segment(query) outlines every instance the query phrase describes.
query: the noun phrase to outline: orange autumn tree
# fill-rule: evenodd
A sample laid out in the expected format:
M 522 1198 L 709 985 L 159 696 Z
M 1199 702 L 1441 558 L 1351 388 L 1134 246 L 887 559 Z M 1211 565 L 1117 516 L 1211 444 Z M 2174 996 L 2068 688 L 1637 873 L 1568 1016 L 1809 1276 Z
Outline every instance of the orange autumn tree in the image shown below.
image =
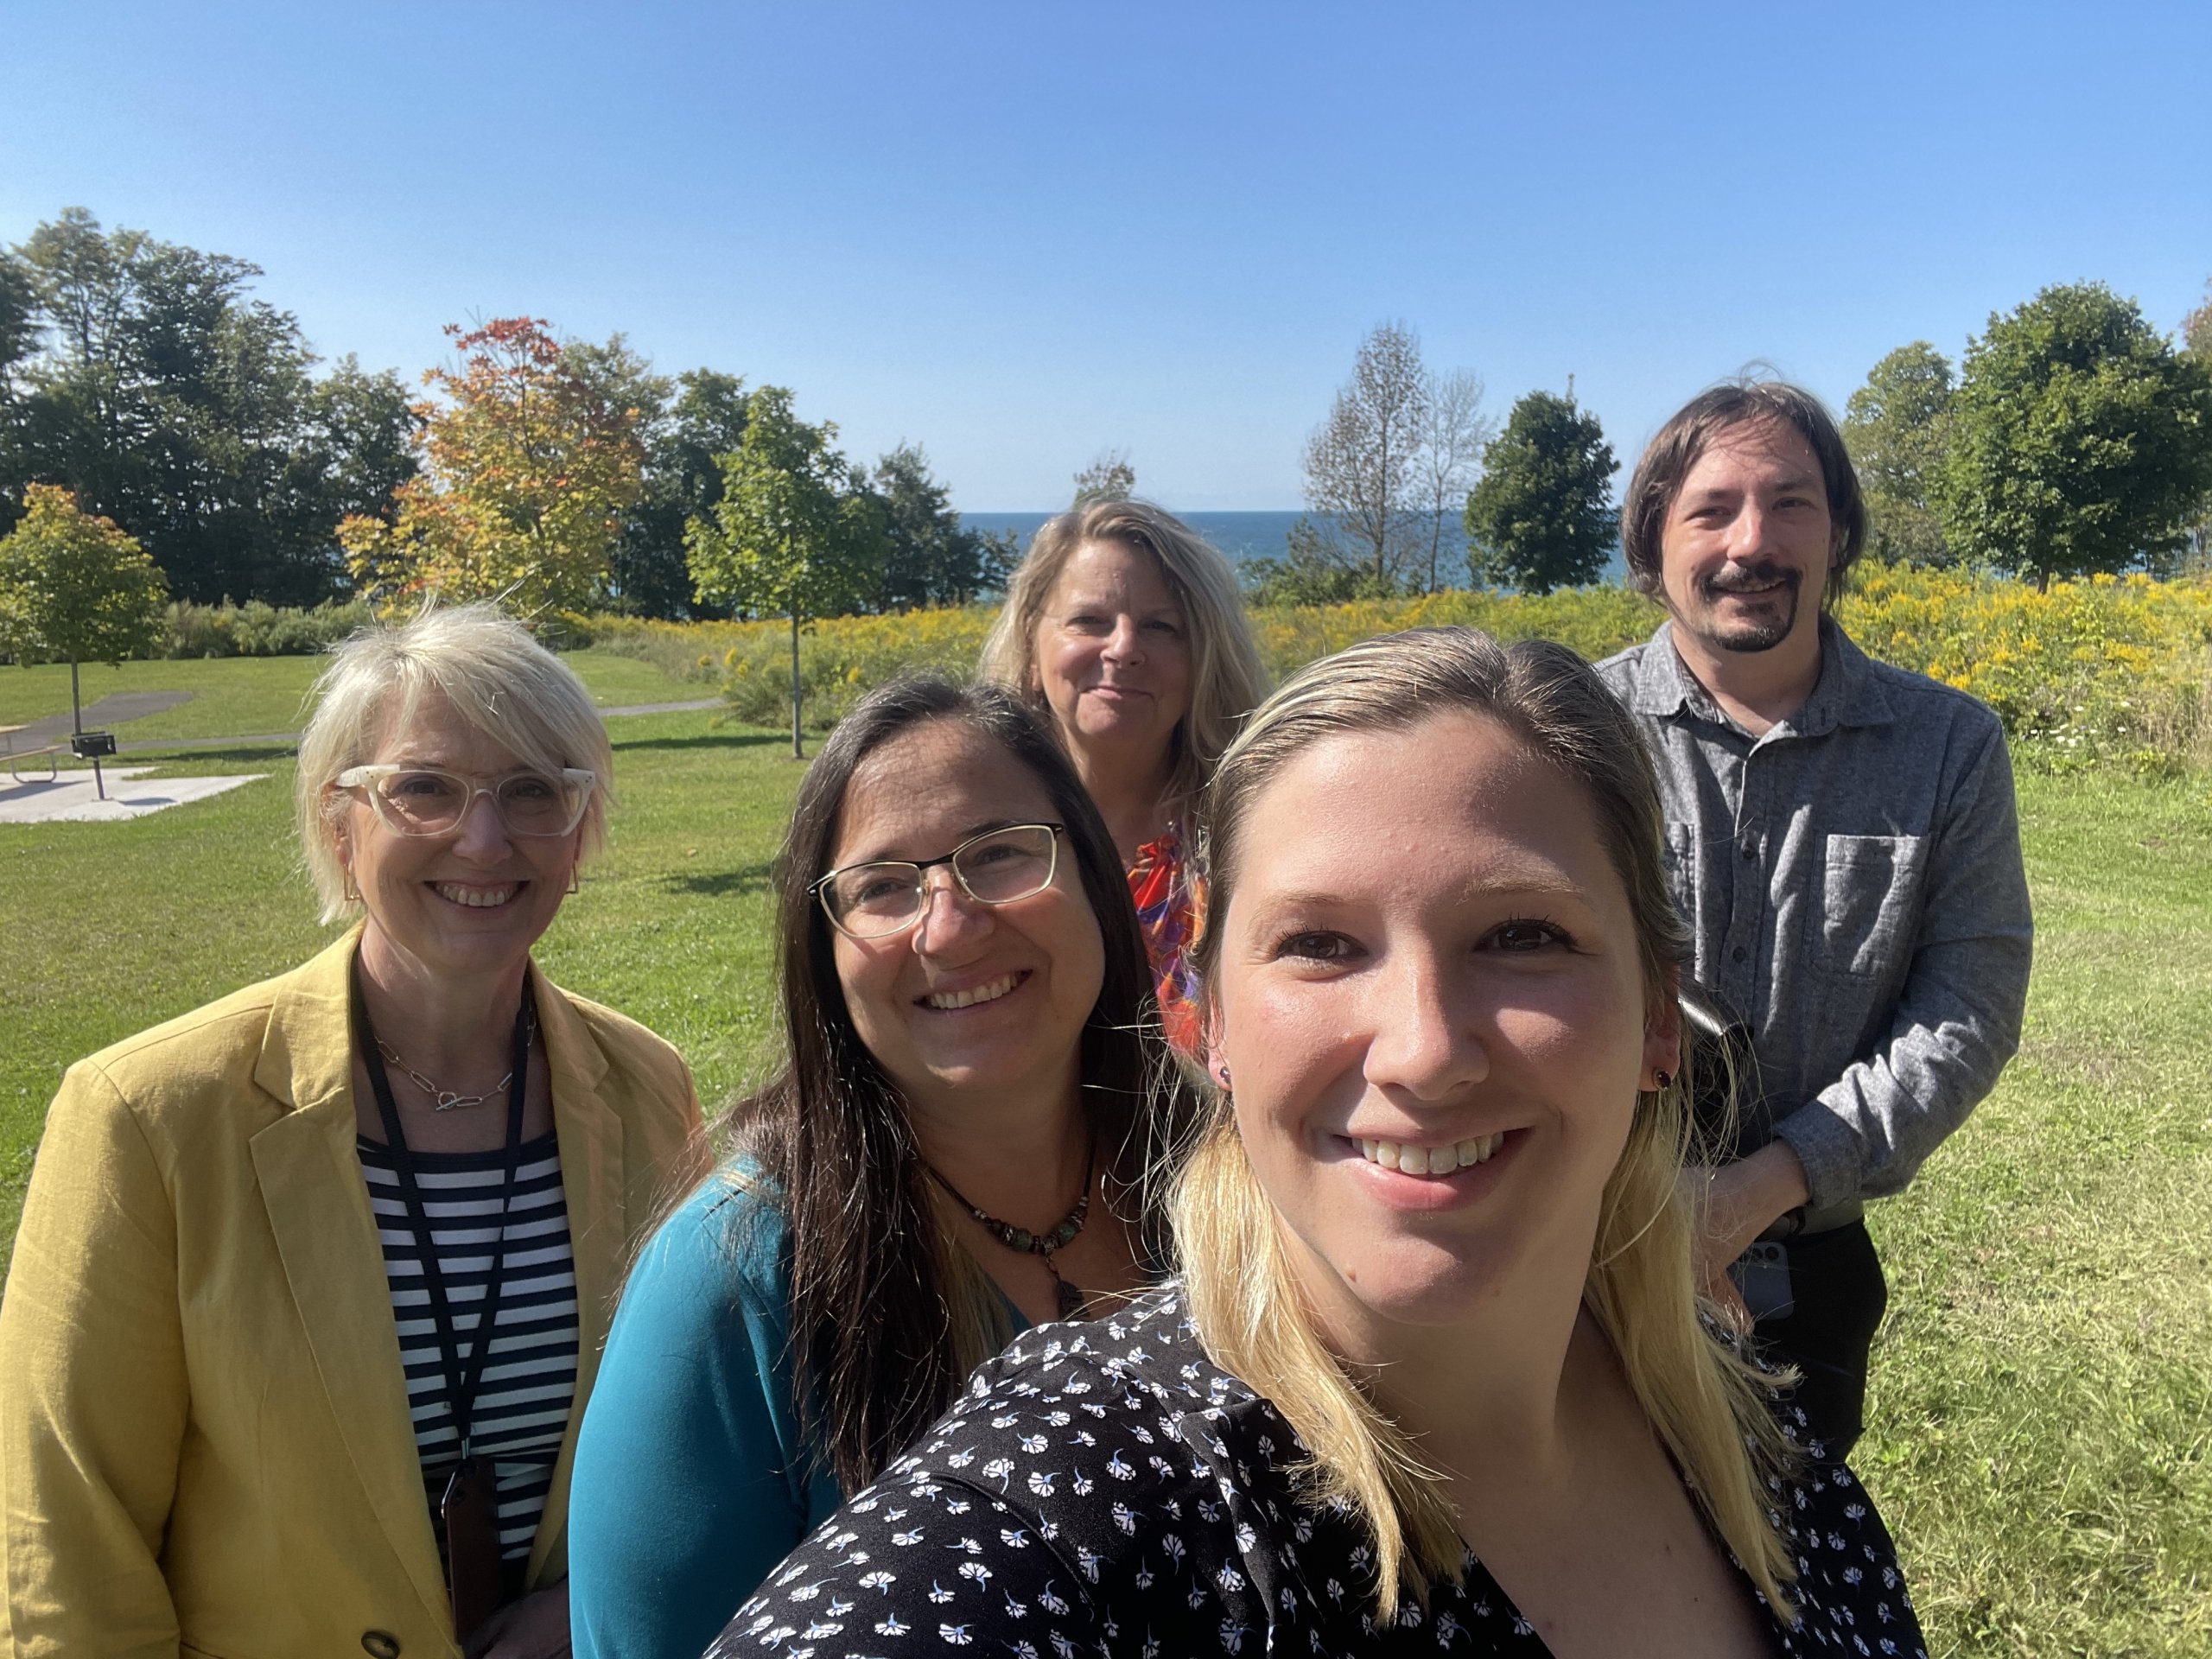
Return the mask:
M 444 396 L 419 404 L 421 473 L 397 491 L 393 522 L 358 515 L 341 522 L 337 534 L 356 582 L 385 614 L 411 608 L 432 592 L 448 601 L 499 597 L 524 615 L 588 607 L 602 584 L 623 515 L 639 495 L 644 457 L 638 409 L 622 404 L 606 377 L 589 374 L 578 353 L 563 346 L 541 319 L 505 317 L 467 333 L 448 325 L 461 360 L 426 372 L 423 383 Z M 626 357 L 618 337 L 608 351 Z

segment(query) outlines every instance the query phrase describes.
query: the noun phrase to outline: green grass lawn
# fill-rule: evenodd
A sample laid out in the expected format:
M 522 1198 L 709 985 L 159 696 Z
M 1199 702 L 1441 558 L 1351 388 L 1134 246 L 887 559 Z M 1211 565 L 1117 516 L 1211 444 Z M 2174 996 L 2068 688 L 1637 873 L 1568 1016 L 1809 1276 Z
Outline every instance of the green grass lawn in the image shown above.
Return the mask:
M 1875 1360 L 1873 1428 L 1854 1458 L 1898 1535 L 1939 1654 L 2202 1656 L 2212 1652 L 2212 809 L 2202 787 L 2022 777 L 2024 836 L 2039 931 L 2024 1047 L 1999 1089 L 1905 1196 L 1876 1207 L 1872 1222 L 1892 1281 L 1891 1309 Z
M 192 693 L 190 702 L 115 728 L 123 742 L 283 734 L 302 729 L 305 695 L 325 661 L 316 656 L 163 660 L 80 666 L 81 694 L 86 708 L 113 693 L 176 690 Z M 696 699 L 708 693 L 700 684 L 674 680 L 647 662 L 609 652 L 588 650 L 565 655 L 601 708 Z M 67 664 L 0 668 L 0 727 L 70 712 L 70 671 Z
M 1906 1196 L 1878 1206 L 1873 1223 L 1893 1280 L 1891 1313 L 1876 1356 L 1872 1427 L 1856 1459 L 1897 1536 L 1937 1655 L 2203 1656 L 2212 1649 L 2212 806 L 2199 786 L 2022 776 L 2020 799 L 2040 931 L 2025 1044 L 1999 1089 Z M 0 827 L 0 1241 L 11 1236 L 44 1106 L 71 1058 L 307 957 L 324 941 L 296 866 L 288 816 L 289 755 L 248 750 L 190 755 L 179 772 L 269 771 L 268 781 L 130 823 Z M 760 1060 L 769 1029 L 767 866 L 799 776 L 776 734 L 729 729 L 695 713 L 618 722 L 615 839 L 540 950 L 554 979 L 642 1019 L 684 1049 L 710 1102 L 735 1088 Z M 270 675 L 263 662 L 139 666 Z M 617 702 L 680 695 L 623 689 Z

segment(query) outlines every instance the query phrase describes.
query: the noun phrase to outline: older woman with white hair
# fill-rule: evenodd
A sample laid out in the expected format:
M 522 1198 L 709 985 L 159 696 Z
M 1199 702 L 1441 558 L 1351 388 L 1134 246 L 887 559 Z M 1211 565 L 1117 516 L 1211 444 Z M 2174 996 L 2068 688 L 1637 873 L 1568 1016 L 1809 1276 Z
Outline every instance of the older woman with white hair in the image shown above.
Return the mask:
M 486 1655 L 518 1659 L 567 1653 L 566 1491 L 573 1446 L 627 1249 L 665 1193 L 689 1183 L 701 1142 L 694 1086 L 677 1052 L 637 1024 L 548 983 L 530 957 L 603 832 L 612 758 L 603 726 L 574 673 L 493 607 L 467 605 L 355 636 L 324 673 L 298 768 L 298 823 L 326 922 L 355 918 L 342 938 L 304 965 L 122 1042 L 71 1067 L 48 1115 L 0 1313 L 0 1563 L 16 1656 L 104 1653 Z

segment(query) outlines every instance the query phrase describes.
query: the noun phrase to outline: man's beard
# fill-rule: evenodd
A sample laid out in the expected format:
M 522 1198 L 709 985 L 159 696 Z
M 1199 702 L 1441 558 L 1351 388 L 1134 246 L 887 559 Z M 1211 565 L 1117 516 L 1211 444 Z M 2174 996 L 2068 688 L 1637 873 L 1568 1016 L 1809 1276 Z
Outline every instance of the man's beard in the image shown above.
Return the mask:
M 1713 646 L 1732 652 L 1751 654 L 1774 649 L 1789 638 L 1796 627 L 1802 574 L 1793 568 L 1777 563 L 1732 568 L 1738 575 L 1735 582 L 1724 583 L 1709 575 L 1698 582 L 1698 593 L 1706 604 L 1707 623 L 1695 632 Z M 1766 588 L 1780 583 L 1779 607 L 1769 616 L 1751 616 L 1724 624 L 1717 620 L 1719 604 L 1725 596 L 1749 588 Z

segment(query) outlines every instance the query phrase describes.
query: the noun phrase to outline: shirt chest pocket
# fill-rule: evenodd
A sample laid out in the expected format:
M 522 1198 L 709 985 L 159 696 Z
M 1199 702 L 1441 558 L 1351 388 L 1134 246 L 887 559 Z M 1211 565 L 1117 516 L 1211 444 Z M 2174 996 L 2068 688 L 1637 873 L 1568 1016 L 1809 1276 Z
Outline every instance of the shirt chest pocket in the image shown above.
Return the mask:
M 1819 963 L 1830 973 L 1862 976 L 1901 968 L 1910 950 L 1922 905 L 1929 843 L 1927 837 L 1829 835 L 1826 839 L 1821 907 L 1817 914 Z

